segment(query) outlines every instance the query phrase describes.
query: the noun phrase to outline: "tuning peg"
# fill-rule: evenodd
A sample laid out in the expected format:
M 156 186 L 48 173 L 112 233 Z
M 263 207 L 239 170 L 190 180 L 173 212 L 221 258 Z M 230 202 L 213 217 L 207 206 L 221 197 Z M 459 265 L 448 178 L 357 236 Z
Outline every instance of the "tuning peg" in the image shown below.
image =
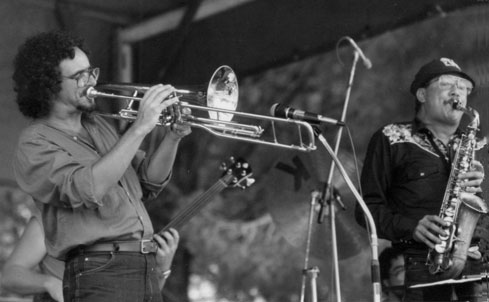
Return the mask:
M 229 169 L 231 165 L 232 166 L 235 166 L 239 168 L 241 167 L 240 162 L 236 163 L 237 160 L 236 159 L 234 156 L 230 156 L 227 161 L 221 163 L 219 168 L 221 169 L 219 170 L 225 171 Z
M 244 190 L 245 189 L 252 185 L 255 181 L 255 179 L 247 177 L 246 178 L 239 182 L 236 181 L 235 184 L 235 186 L 240 188 Z M 243 181 L 245 181 L 244 185 L 243 182 Z
M 255 179 L 253 178 L 247 178 L 246 181 L 246 187 L 248 187 L 255 183 Z

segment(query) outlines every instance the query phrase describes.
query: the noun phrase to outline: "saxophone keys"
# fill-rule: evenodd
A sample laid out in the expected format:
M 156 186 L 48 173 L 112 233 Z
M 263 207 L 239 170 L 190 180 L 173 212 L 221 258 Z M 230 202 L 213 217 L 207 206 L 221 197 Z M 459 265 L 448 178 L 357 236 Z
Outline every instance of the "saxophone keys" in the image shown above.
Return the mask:
M 446 251 L 447 243 L 446 241 L 442 241 L 440 244 L 436 244 L 435 247 L 435 251 L 440 254 L 444 253 Z
M 444 241 L 448 240 L 449 236 L 450 235 L 439 235 L 438 237 L 443 241 Z
M 444 221 L 449 223 L 450 225 L 452 224 L 454 220 L 453 216 L 445 216 L 443 219 Z
M 443 263 L 442 262 L 442 267 L 443 271 L 449 269 L 453 264 L 453 260 L 448 258 L 447 257 Z
M 454 207 L 450 206 L 452 207 L 447 208 L 445 212 L 445 215 L 451 217 L 453 217 L 455 213 L 455 211 Z
M 448 240 L 450 233 L 448 230 L 445 230 L 445 234 L 441 234 L 438 236 L 440 239 L 440 240 L 444 241 Z

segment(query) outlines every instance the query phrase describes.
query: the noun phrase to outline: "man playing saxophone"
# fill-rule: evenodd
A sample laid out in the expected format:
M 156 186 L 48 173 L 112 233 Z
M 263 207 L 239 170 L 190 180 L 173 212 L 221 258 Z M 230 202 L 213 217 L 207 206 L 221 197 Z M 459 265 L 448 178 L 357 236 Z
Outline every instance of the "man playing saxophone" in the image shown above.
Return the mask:
M 411 84 L 410 91 L 415 97 L 415 118 L 412 122 L 395 123 L 384 126 L 374 134 L 370 141 L 363 168 L 361 180 L 364 198 L 375 221 L 379 237 L 390 240 L 394 246 L 402 249 L 405 256 L 406 270 L 406 290 L 403 301 L 451 301 L 455 296 L 459 299 L 472 300 L 478 295 L 479 284 L 475 282 L 457 284 L 454 294 L 452 285 L 441 285 L 417 288 L 410 288 L 411 285 L 437 281 L 441 278 L 430 271 L 427 262 L 428 253 L 446 237 L 447 220 L 439 216 L 450 177 L 464 130 L 459 128 L 467 100 L 475 84 L 474 80 L 460 69 L 452 59 L 440 58 L 429 62 L 421 67 Z M 462 192 L 460 199 L 467 203 L 479 205 L 485 209 L 485 204 L 479 196 L 481 192 L 480 186 L 484 177 L 483 166 L 476 160 L 471 160 L 466 171 L 455 176 L 453 180 Z M 482 266 L 481 255 L 475 242 L 474 245 L 467 248 L 468 257 L 464 265 L 476 270 Z M 361 210 L 357 207 L 356 216 L 358 223 L 365 225 Z M 473 216 L 473 226 L 477 223 L 478 215 Z

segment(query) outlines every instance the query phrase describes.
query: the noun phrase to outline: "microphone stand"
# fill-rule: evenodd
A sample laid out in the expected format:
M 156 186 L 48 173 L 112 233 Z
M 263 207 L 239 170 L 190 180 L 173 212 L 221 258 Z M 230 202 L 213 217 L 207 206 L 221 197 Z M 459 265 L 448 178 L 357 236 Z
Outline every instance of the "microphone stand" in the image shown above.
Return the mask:
M 309 267 L 309 262 L 310 248 L 312 229 L 314 213 L 320 194 L 318 191 L 312 191 L 311 194 L 311 198 L 309 215 L 306 242 L 305 256 L 304 263 L 304 267 L 302 273 L 301 293 L 300 298 L 300 302 L 304 302 L 305 297 L 306 285 L 308 278 L 310 281 L 311 297 L 310 302 L 317 302 L 317 284 L 316 280 L 319 273 L 319 269 L 317 266 Z
M 335 208 L 337 203 L 345 210 L 346 208 L 332 186 L 332 182 L 334 173 L 335 165 L 334 160 L 331 164 L 327 181 L 323 188 L 322 197 L 320 203 L 321 207 L 318 216 L 318 223 L 323 223 L 326 203 L 326 201 L 329 205 L 329 213 L 331 232 L 331 238 L 332 256 L 334 280 L 334 285 L 337 301 L 341 302 L 340 280 L 339 273 L 339 269 L 337 247 Z M 355 50 L 353 62 L 348 83 L 342 115 L 340 121 L 344 122 L 346 118 L 346 114 L 350 97 L 351 90 L 353 82 L 356 67 L 359 57 L 359 52 Z M 334 154 L 337 156 L 341 140 L 343 127 L 339 127 L 336 139 Z
M 318 138 L 324 146 L 332 158 L 338 168 L 346 183 L 357 200 L 363 211 L 370 227 L 371 245 L 372 258 L 371 263 L 371 272 L 373 291 L 373 302 L 380 302 L 381 300 L 380 270 L 378 258 L 378 240 L 376 228 L 373 218 L 369 210 L 362 197 L 356 189 L 341 163 L 332 149 L 325 139 L 318 130 Z

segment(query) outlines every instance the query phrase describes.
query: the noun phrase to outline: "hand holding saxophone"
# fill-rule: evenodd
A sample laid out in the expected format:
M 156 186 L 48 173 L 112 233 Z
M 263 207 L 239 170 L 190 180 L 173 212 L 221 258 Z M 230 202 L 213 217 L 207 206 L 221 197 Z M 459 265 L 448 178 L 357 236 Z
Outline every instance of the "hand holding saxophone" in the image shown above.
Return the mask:
M 441 226 L 448 226 L 447 222 L 437 215 L 425 215 L 418 223 L 413 233 L 413 238 L 415 241 L 424 243 L 431 248 L 435 248 L 435 245 L 441 243 L 439 236 L 441 235 L 445 235 L 445 232 Z M 483 201 L 473 201 L 472 199 L 481 199 L 477 196 L 472 194 L 482 192 L 482 190 L 480 186 L 484 178 L 484 169 L 482 164 L 478 160 L 473 160 L 469 171 L 465 173 L 461 173 L 457 177 L 460 181 L 460 186 L 465 192 L 463 195 L 462 192 L 460 198 L 468 204 L 479 204 Z
M 448 226 L 447 222 L 437 215 L 425 215 L 418 223 L 413 233 L 413 238 L 415 241 L 424 243 L 431 248 L 435 248 L 435 245 L 441 243 L 440 236 L 447 234 L 442 228 L 442 226 Z M 471 167 L 468 172 L 459 174 L 457 177 L 460 181 L 460 186 L 466 193 L 460 195 L 462 200 L 471 204 L 475 203 L 480 205 L 481 201 L 475 202 L 471 199 L 480 199 L 479 197 L 469 193 L 478 193 L 483 191 L 480 186 L 484 178 L 484 169 L 482 164 L 476 160 L 471 161 Z
M 457 178 L 461 180 L 460 187 L 464 188 L 465 192 L 472 193 L 478 193 L 482 192 L 481 184 L 484 179 L 484 170 L 483 166 L 480 162 L 476 160 L 472 160 L 471 167 L 468 172 L 459 174 Z
M 431 248 L 434 248 L 436 244 L 442 243 L 438 235 L 444 235 L 445 231 L 440 227 L 448 225 L 442 218 L 437 215 L 425 215 L 418 223 L 413 233 L 413 239 L 418 242 L 424 243 Z
M 442 218 L 436 215 L 425 215 L 418 223 L 413 233 L 413 239 L 418 242 L 424 243 L 431 248 L 435 248 L 435 245 L 441 243 L 440 234 L 442 237 L 446 235 L 446 231 L 443 230 L 443 226 L 448 226 L 449 224 Z M 460 200 L 464 203 L 472 208 L 477 210 L 481 212 L 487 212 L 487 208 L 484 201 L 478 196 L 471 193 L 465 192 L 460 192 Z M 480 190 L 480 186 L 476 188 Z

